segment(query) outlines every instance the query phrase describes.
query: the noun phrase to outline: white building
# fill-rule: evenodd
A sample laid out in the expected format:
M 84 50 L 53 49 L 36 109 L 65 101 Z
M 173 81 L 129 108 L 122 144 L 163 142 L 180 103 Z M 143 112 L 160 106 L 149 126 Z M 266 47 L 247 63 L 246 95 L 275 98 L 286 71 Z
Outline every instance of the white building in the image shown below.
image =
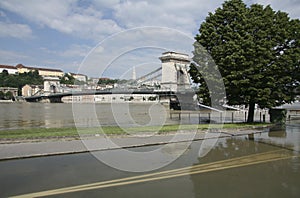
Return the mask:
M 14 66 L 4 65 L 0 65 L 0 73 L 2 73 L 4 69 L 5 70 L 9 73 L 7 74 L 18 74 L 18 69 Z
M 87 76 L 83 74 L 69 73 L 69 74 L 75 78 L 75 79 L 79 81 L 86 82 L 87 80 Z
M 23 86 L 22 89 L 22 96 L 27 97 L 33 96 L 36 95 L 41 95 L 43 92 L 43 85 L 29 85 L 27 84 Z
M 18 71 L 18 73 L 25 73 L 25 72 L 27 73 L 31 71 L 38 71 L 39 75 L 44 77 L 47 76 L 58 77 L 62 77 L 64 74 L 62 70 L 58 69 L 45 68 L 31 67 L 25 66 L 21 64 L 18 64 L 16 67 Z

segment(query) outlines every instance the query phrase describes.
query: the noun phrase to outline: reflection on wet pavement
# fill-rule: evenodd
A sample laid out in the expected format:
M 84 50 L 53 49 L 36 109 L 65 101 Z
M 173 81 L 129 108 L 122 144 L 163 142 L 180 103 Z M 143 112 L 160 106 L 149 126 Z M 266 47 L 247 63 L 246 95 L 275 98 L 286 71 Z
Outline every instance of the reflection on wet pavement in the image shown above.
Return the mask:
M 257 133 L 252 136 L 241 136 L 220 138 L 215 145 L 206 156 L 200 158 L 198 155 L 200 147 L 203 141 L 194 141 L 185 153 L 173 163 L 155 172 L 141 173 L 130 173 L 116 170 L 105 165 L 96 160 L 89 153 L 81 154 L 21 160 L 13 160 L 0 162 L 0 185 L 4 188 L 0 191 L 0 196 L 22 195 L 37 192 L 46 193 L 41 195 L 50 195 L 53 190 L 62 194 L 55 194 L 55 197 L 155 197 L 253 197 L 300 197 L 300 164 L 299 159 L 300 125 L 294 124 L 283 128 L 272 129 L 268 132 L 262 133 Z M 141 148 L 135 148 L 129 150 L 139 152 Z M 153 145 L 150 150 L 155 149 Z

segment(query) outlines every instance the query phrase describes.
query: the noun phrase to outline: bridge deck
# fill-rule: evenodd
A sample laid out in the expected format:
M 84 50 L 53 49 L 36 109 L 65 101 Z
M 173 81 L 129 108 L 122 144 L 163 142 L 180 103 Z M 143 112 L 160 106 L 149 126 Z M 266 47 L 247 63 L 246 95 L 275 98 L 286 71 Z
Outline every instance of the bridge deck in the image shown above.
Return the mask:
M 55 99 L 59 100 L 63 97 L 68 96 L 72 96 L 91 95 L 98 95 L 117 94 L 156 94 L 161 96 L 165 95 L 164 96 L 176 95 L 175 94 L 173 91 L 159 90 L 117 90 L 113 89 L 115 90 L 104 90 L 106 91 L 100 90 L 85 91 L 77 92 L 72 92 L 60 93 L 56 93 L 48 95 L 41 95 L 37 96 L 25 97 L 25 100 L 29 102 L 34 102 L 39 101 L 43 99 L 51 99 L 55 100 Z

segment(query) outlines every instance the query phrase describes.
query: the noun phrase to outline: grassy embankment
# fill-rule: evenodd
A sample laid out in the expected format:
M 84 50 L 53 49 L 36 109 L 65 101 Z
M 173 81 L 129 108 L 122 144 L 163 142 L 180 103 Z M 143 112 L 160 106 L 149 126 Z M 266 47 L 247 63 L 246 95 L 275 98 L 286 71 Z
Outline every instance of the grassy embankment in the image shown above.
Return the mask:
M 199 130 L 205 130 L 209 128 L 220 128 L 221 126 L 216 124 L 212 125 L 206 124 L 201 124 L 197 125 L 164 125 L 166 126 L 131 127 L 125 128 L 125 130 L 117 126 L 106 126 L 101 128 L 82 128 L 78 131 L 75 127 L 71 128 L 33 128 L 29 129 L 7 130 L 0 130 L 0 140 L 15 139 L 28 139 L 51 138 L 55 138 L 70 137 L 79 138 L 79 132 L 81 136 L 82 135 L 89 135 L 93 136 L 97 134 L 102 134 L 102 132 L 108 135 L 125 135 L 128 133 L 156 132 L 160 134 L 177 131 L 178 130 L 195 130 L 196 128 Z M 262 123 L 249 124 L 243 123 L 237 124 L 224 124 L 222 128 L 225 129 L 243 129 L 261 127 L 265 127 L 270 126 L 270 124 Z

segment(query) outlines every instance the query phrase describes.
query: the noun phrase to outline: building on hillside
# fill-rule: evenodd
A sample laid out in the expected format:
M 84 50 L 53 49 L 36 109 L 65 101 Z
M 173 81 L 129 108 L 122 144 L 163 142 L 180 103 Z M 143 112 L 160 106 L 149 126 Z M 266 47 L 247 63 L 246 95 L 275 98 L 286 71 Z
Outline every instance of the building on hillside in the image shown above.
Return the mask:
M 115 88 L 114 87 L 114 85 L 112 84 L 100 84 L 96 86 L 96 90 L 107 90 Z
M 78 92 L 82 91 L 82 87 L 80 85 L 68 84 L 60 84 L 60 88 L 62 93 L 74 92 Z
M 91 85 L 97 85 L 99 80 L 99 78 L 89 78 L 88 80 L 88 84 Z
M 36 95 L 39 95 L 43 93 L 43 85 L 29 85 L 27 84 L 23 86 L 22 89 L 22 96 L 24 97 L 28 97 Z
M 9 73 L 7 74 L 18 74 L 18 70 L 15 66 L 5 65 L 0 65 L 0 73 L 2 73 L 4 69 L 5 70 Z
M 18 64 L 16 67 L 18 71 L 18 73 L 23 73 L 37 70 L 39 73 L 39 75 L 44 76 L 48 76 L 61 77 L 65 74 L 64 73 L 62 70 L 58 69 L 42 68 L 35 67 L 31 67 L 25 66 L 21 64 Z
M 70 73 L 68 74 L 72 76 L 77 80 L 79 81 L 86 82 L 87 80 L 87 76 L 82 74 Z

